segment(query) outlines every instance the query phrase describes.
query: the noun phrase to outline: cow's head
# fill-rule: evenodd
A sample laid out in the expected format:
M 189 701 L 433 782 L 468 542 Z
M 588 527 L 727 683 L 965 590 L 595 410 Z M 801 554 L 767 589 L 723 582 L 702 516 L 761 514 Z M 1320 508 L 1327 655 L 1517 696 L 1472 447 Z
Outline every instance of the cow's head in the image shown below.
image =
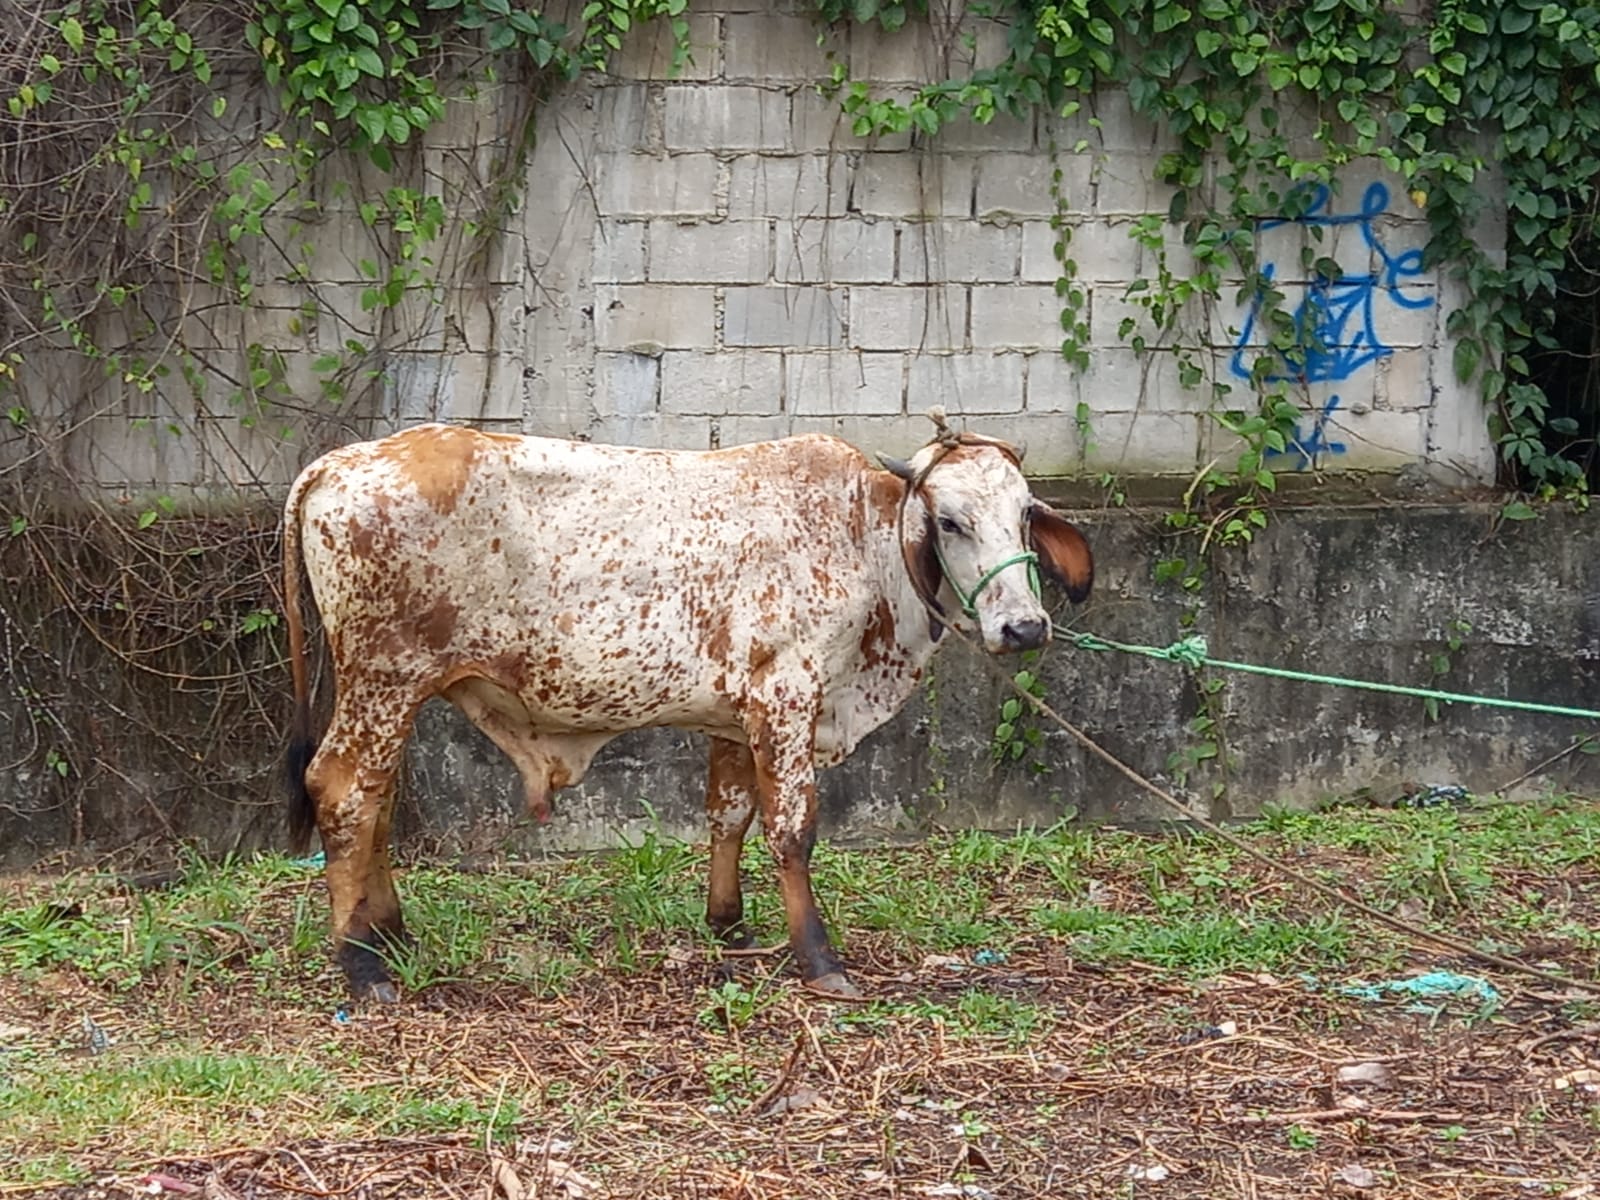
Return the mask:
M 1082 532 L 1032 495 L 1020 468 L 1023 449 L 993 439 L 947 433 L 918 452 L 909 462 L 879 455 L 884 466 L 912 488 L 905 517 L 908 566 L 922 595 L 935 603 L 940 615 L 953 622 L 963 617 L 980 631 L 985 646 L 992 654 L 1036 649 L 1049 639 L 1052 625 L 1037 588 L 1040 574 L 1062 587 L 1075 603 L 1087 599 L 1093 579 L 1093 557 Z M 943 629 L 935 620 L 932 634 L 937 640 Z

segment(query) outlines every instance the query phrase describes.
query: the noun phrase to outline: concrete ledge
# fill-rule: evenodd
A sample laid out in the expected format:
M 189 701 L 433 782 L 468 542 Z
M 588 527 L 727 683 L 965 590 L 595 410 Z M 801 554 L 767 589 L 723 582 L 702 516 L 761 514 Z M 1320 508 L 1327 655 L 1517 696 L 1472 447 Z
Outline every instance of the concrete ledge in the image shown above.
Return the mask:
M 1062 619 L 1120 640 L 1166 645 L 1183 633 L 1180 618 L 1191 599 L 1216 657 L 1424 685 L 1451 621 L 1472 624 L 1447 678 L 1451 690 L 1588 707 L 1600 696 L 1600 524 L 1593 517 L 1550 510 L 1539 520 L 1494 529 L 1492 504 L 1284 509 L 1251 547 L 1223 552 L 1198 595 L 1154 580 L 1155 563 L 1183 550 L 1161 529 L 1158 511 L 1085 511 L 1076 514 L 1098 553 L 1098 577 L 1091 605 Z M 1188 787 L 1216 817 L 1246 816 L 1273 804 L 1308 805 L 1361 788 L 1396 797 L 1407 783 L 1458 783 L 1486 793 L 1527 771 L 1593 727 L 1578 721 L 1458 705 L 1431 722 L 1419 700 L 1228 674 L 1219 699 L 1233 762 L 1226 773 L 1196 776 Z M 844 764 L 821 777 L 826 836 L 870 843 L 942 826 L 1004 828 L 1077 814 L 1090 820 L 1146 821 L 1170 816 L 1058 732 L 1047 732 L 1038 758 L 996 768 L 989 749 L 1004 684 L 963 647 L 943 651 L 918 697 Z M 555 820 L 537 829 L 520 816 L 519 784 L 511 766 L 446 705 L 428 706 L 410 747 L 398 827 L 402 842 L 483 847 L 508 838 L 523 848 L 561 850 L 609 845 L 643 820 L 646 801 L 672 834 L 703 839 L 704 756 L 700 738 L 668 730 L 628 735 L 603 751 L 583 787 L 559 795 Z M 58 776 L 31 762 L 0 777 L 0 862 L 16 864 L 72 846 L 76 823 L 85 850 L 147 839 L 195 838 L 213 849 L 282 844 L 275 766 L 281 729 L 253 723 L 236 731 L 222 759 L 204 767 L 209 786 L 178 786 L 183 774 L 157 743 L 107 710 L 98 714 L 100 751 L 117 770 L 92 772 L 71 799 Z M 1137 770 L 1172 783 L 1168 757 L 1185 747 L 1198 695 L 1186 672 L 1172 665 L 1055 644 L 1038 667 L 1051 703 Z M 79 642 L 67 662 L 129 712 L 163 712 L 178 743 L 199 745 L 214 714 L 206 697 L 174 695 L 152 677 L 133 678 Z M 1600 767 L 1580 754 L 1518 787 L 1600 787 Z M 0 741 L 25 746 L 29 717 L 8 688 L 0 702 Z M 0 579 L 20 590 L 26 554 L 0 557 Z M 34 664 L 30 685 L 53 694 L 60 685 Z M 287 680 L 277 679 L 278 712 L 288 714 Z M 1215 781 L 1227 782 L 1220 800 L 1209 800 Z

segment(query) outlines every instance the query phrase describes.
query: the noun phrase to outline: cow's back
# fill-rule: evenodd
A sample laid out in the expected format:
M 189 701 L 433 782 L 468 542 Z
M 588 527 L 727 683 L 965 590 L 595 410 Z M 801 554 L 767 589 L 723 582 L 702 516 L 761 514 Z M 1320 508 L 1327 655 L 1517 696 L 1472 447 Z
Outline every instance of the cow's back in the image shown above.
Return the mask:
M 807 436 L 713 452 L 668 452 L 485 433 L 432 424 L 336 451 L 308 467 L 300 527 L 308 577 L 341 670 L 390 675 L 437 693 L 461 678 L 483 678 L 517 696 L 537 728 L 595 729 L 669 723 L 716 731 L 733 721 L 731 702 L 765 664 L 788 652 L 824 658 L 832 641 L 853 637 L 876 601 L 862 572 L 864 457 L 837 438 Z

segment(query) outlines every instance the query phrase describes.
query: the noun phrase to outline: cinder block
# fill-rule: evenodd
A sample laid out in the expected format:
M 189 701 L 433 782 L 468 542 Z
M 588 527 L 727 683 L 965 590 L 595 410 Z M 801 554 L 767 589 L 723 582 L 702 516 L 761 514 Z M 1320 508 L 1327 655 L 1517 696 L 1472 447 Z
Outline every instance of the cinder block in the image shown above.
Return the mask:
M 599 89 L 597 95 L 596 148 L 603 151 L 640 152 L 657 153 L 663 148 L 660 107 L 654 103 L 649 86 L 644 84 L 621 84 Z
M 714 216 L 717 212 L 721 166 L 711 154 L 683 154 L 665 157 L 612 153 L 596 154 L 595 192 L 600 215 L 620 217 L 679 216 Z M 530 199 L 527 208 L 536 208 L 537 201 Z
M 896 414 L 901 412 L 904 387 L 904 355 L 896 353 L 822 352 L 785 355 L 787 410 L 798 416 L 857 414 Z
M 891 222 L 845 218 L 840 219 L 779 222 L 776 231 L 776 278 L 782 282 L 800 283 L 831 282 L 860 283 L 891 283 L 895 273 L 896 228 Z
M 318 307 L 316 301 L 304 288 L 294 285 L 265 283 L 255 286 L 243 315 L 243 334 L 247 343 L 259 343 L 265 347 L 281 349 L 312 349 L 318 326 Z
M 632 417 L 655 413 L 658 408 L 658 390 L 662 373 L 660 357 L 649 354 L 625 353 L 600 353 L 595 356 L 594 377 L 594 411 L 601 417 L 623 416 Z
M 523 414 L 522 363 L 520 359 L 505 355 L 479 354 L 457 354 L 444 357 L 436 412 L 440 419 L 448 421 L 495 421 L 520 422 Z
M 612 54 L 609 68 L 616 76 L 627 79 L 666 80 L 705 80 L 714 78 L 720 69 L 718 17 L 715 13 L 690 13 L 685 16 L 689 23 L 689 60 L 677 74 L 673 74 L 675 43 L 668 18 L 661 18 L 644 22 L 644 28 L 636 28 L 624 37 L 622 50 Z
M 786 148 L 789 131 L 789 96 L 783 92 L 745 86 L 686 85 L 668 88 L 665 98 L 664 137 L 668 151 L 695 151 L 710 148 L 718 152 L 739 151 L 780 151 Z
M 1341 408 L 1333 411 L 1324 422 L 1324 442 L 1329 444 L 1325 457 L 1319 456 L 1318 465 L 1327 471 L 1362 470 L 1391 471 L 1411 463 L 1423 461 L 1427 455 L 1427 413 L 1419 411 L 1397 412 L 1373 411 L 1357 414 Z
M 914 20 L 891 32 L 872 22 L 853 23 L 850 29 L 849 65 L 852 78 L 879 83 L 897 82 L 931 84 L 947 78 L 946 65 L 932 27 L 926 20 Z
M 1149 118 L 1135 112 L 1127 92 L 1119 89 L 1107 89 L 1096 93 L 1087 99 L 1082 116 L 1094 131 L 1089 136 L 1114 158 L 1145 157 L 1151 164 L 1171 147 L 1172 140 L 1164 136 L 1162 127 Z
M 798 152 L 837 151 L 855 147 L 861 144 L 853 135 L 850 122 L 843 116 L 839 99 L 821 96 L 813 87 L 803 87 L 796 90 L 792 98 L 791 115 L 790 148 Z
M 898 275 L 901 282 L 922 283 L 941 281 L 958 282 L 1008 282 L 1016 277 L 1021 237 L 1020 227 L 965 221 L 941 221 L 907 225 L 901 229 Z
M 918 354 L 912 356 L 907 387 L 908 405 L 912 410 L 920 410 L 934 404 L 943 404 L 952 415 L 984 413 L 1015 413 L 1023 411 L 1025 358 L 1019 353 L 992 353 L 980 351 L 949 354 Z
M 732 414 L 713 418 L 709 423 L 710 448 L 717 449 L 744 446 L 759 442 L 771 441 L 797 433 L 814 431 L 806 428 L 796 428 L 797 420 L 789 414 Z
M 1061 232 L 1067 234 L 1065 249 L 1066 260 L 1076 265 L 1071 277 L 1083 283 L 1108 282 L 1129 283 L 1147 273 L 1142 245 L 1131 236 L 1134 229 L 1133 222 L 1091 221 L 1071 221 Z M 1024 278 L 1033 278 L 1032 272 L 1042 273 L 1052 267 L 1059 273 L 1062 265 L 1054 259 L 1054 240 L 1059 235 L 1046 224 L 1042 234 L 1024 235 L 1023 252 Z
M 1455 382 L 1453 370 L 1446 367 L 1439 372 L 1434 405 L 1422 414 L 1427 423 L 1427 453 L 1435 472 L 1453 483 L 1492 485 L 1496 479 L 1498 454 L 1489 430 L 1485 408 L 1477 393 L 1476 384 L 1464 385 Z
M 784 82 L 810 82 L 827 76 L 829 70 L 826 53 L 829 48 L 838 48 L 841 40 L 808 17 L 750 13 L 724 16 L 724 75 L 729 81 Z
M 595 226 L 591 272 L 592 281 L 596 283 L 630 283 L 644 281 L 646 265 L 646 234 L 647 226 L 645 222 L 601 220 Z
M 1085 200 L 1090 194 L 1089 188 L 1091 163 L 1085 156 L 1065 155 L 1052 162 L 1048 155 L 1003 153 L 982 156 L 978 161 L 975 214 L 981 220 L 1012 216 L 1048 217 L 1057 214 L 1059 205 L 1052 193 L 1054 171 L 1058 163 L 1062 171 L 1060 189 L 1066 209 L 1073 210 L 1087 207 Z
M 1020 224 L 1020 281 L 1036 283 L 1053 282 L 1062 276 L 1064 268 L 1056 256 L 1056 247 L 1062 235 L 1049 220 L 1030 220 Z
M 1094 412 L 1091 417 L 1083 461 L 1086 471 L 1130 475 L 1190 475 L 1197 469 L 1200 423 L 1209 419 L 1193 414 L 1154 412 Z
M 727 214 L 730 219 L 740 220 L 773 217 L 790 220 L 844 215 L 851 184 L 850 167 L 842 156 L 807 155 L 792 157 L 774 157 L 763 155 L 745 155 L 733 159 L 727 193 Z
M 1079 369 L 1063 357 L 1058 350 L 1043 350 L 1027 355 L 1026 396 L 1026 410 L 1031 413 L 1060 413 L 1075 414 L 1081 398 Z
M 183 436 L 198 441 L 197 452 L 201 473 L 199 477 L 175 482 L 206 484 L 219 489 L 224 496 L 245 489 L 286 487 L 296 477 L 306 455 L 305 444 L 292 435 L 282 436 L 280 424 L 273 422 L 246 423 L 241 417 L 201 418 Z
M 922 216 L 966 217 L 971 213 L 973 168 L 970 160 L 960 157 L 904 152 L 892 153 L 868 153 L 863 155 L 851 186 L 850 208 L 865 215 L 907 218 Z
M 778 347 L 801 346 L 829 347 L 843 344 L 842 293 L 819 287 L 743 287 L 727 289 L 724 302 L 723 341 L 726 346 L 761 346 Z
M 1177 189 L 1171 185 L 1157 181 L 1154 176 L 1155 159 L 1130 154 L 1125 156 L 1108 155 L 1099 157 L 1095 163 L 1095 212 L 1104 215 L 1141 215 L 1155 213 L 1165 215 L 1170 209 L 1172 198 Z
M 1064 303 L 1052 287 L 1019 285 L 1004 287 L 973 287 L 972 292 L 972 338 L 974 347 L 1041 348 L 1057 348 L 1061 340 L 1060 316 Z
M 978 414 L 962 422 L 965 428 L 980 435 L 999 438 L 1022 445 L 1025 451 L 1022 468 L 1030 479 L 1073 476 L 1081 472 L 1083 449 L 1075 420 L 1071 416 L 1055 414 L 1039 415 L 988 415 Z
M 527 308 L 525 292 L 521 289 L 501 286 L 490 288 L 469 288 L 453 289 L 447 294 L 444 309 L 445 348 L 446 352 L 521 356 L 526 342 Z
M 930 351 L 964 349 L 966 345 L 967 309 L 966 289 L 952 286 L 925 287 L 855 287 L 850 290 L 851 345 L 865 349 L 909 349 Z
M 807 427 L 812 431 L 832 434 L 860 450 L 874 462 L 879 451 L 907 459 L 928 441 L 933 429 L 925 416 L 919 412 L 914 414 L 897 415 L 848 414 L 830 418 L 811 418 Z M 805 418 L 795 418 L 795 432 L 800 432 Z
M 664 221 L 651 222 L 649 276 L 652 280 L 672 282 L 727 282 L 750 283 L 764 282 L 771 277 L 770 227 L 766 220 L 754 221 L 725 221 L 687 224 Z
M 1395 411 L 1433 407 L 1434 400 L 1433 367 L 1433 350 L 1425 348 L 1398 350 L 1374 364 L 1375 383 L 1374 387 L 1375 407 Z M 1441 360 L 1444 370 L 1454 369 Z
M 941 151 L 962 152 L 1033 151 L 1035 143 L 1035 115 L 1030 108 L 1024 116 L 1018 117 L 1003 113 L 996 114 L 989 123 L 979 123 L 966 114 L 939 130 L 936 145 Z
M 710 448 L 709 429 L 710 423 L 706 417 L 658 413 L 639 416 L 614 416 L 597 418 L 589 424 L 585 440 L 603 444 L 646 447 L 655 449 L 703 451 Z
M 1135 345 L 1137 338 L 1150 347 L 1174 344 L 1174 332 L 1160 329 L 1153 316 L 1150 305 L 1140 301 L 1149 299 L 1151 292 L 1136 293 L 1129 298 L 1125 284 L 1095 286 L 1090 293 L 1090 340 L 1096 348 Z M 1209 328 L 1206 309 L 1199 298 L 1195 296 L 1178 312 L 1176 328 L 1180 336 L 1188 331 L 1203 335 Z
M 650 354 L 666 349 L 711 348 L 714 344 L 716 321 L 715 289 L 708 287 L 647 285 L 602 285 L 595 287 L 594 310 L 597 348 L 604 350 L 621 350 Z
M 968 74 L 1000 66 L 1008 58 L 1010 27 L 1008 22 L 995 19 L 972 18 L 968 13 L 963 15 L 962 28 L 949 49 L 951 78 L 959 78 L 963 72 Z
M 1217 365 L 1208 361 L 1200 364 L 1202 371 L 1210 371 L 1210 378 L 1203 378 L 1194 389 L 1182 386 L 1178 354 L 1168 350 L 1137 351 L 1125 348 L 1096 348 L 1091 354 L 1087 370 L 1079 374 L 1080 395 L 1094 413 L 1138 412 L 1157 413 L 1193 413 L 1210 411 L 1214 394 L 1210 380 L 1217 376 Z
M 735 414 L 757 415 L 778 413 L 781 408 L 783 373 L 782 354 L 770 351 L 725 351 L 709 354 L 689 352 L 668 352 L 662 359 L 661 408 L 666 412 L 706 414 L 716 416 Z

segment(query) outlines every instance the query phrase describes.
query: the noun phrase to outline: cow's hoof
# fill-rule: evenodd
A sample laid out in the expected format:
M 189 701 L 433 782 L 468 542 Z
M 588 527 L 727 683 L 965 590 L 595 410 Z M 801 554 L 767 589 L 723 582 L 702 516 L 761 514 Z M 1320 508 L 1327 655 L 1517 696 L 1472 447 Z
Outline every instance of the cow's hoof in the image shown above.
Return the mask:
M 808 990 L 831 999 L 849 1000 L 862 998 L 864 993 L 841 972 L 832 972 L 814 979 L 805 981 L 803 986 Z
M 398 1003 L 400 998 L 398 990 L 395 984 L 389 981 L 377 981 L 367 985 L 363 999 L 369 1002 L 381 1005 L 390 1005 Z

